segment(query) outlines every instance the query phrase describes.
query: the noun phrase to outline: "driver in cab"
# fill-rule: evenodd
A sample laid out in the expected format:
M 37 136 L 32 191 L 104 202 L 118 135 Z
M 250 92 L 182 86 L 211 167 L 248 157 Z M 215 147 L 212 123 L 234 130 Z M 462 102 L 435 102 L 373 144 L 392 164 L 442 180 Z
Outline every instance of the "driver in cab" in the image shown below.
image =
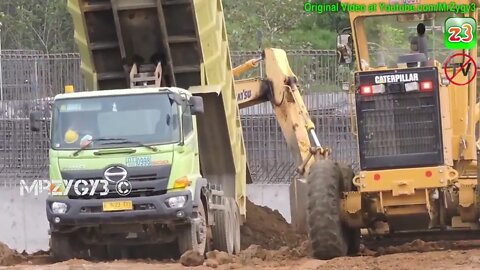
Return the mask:
M 64 134 L 64 142 L 68 144 L 72 144 L 79 143 L 80 148 L 84 148 L 90 145 L 92 142 L 94 134 L 94 130 L 92 121 L 88 121 L 88 117 L 81 115 L 74 115 L 69 122 L 69 127 Z

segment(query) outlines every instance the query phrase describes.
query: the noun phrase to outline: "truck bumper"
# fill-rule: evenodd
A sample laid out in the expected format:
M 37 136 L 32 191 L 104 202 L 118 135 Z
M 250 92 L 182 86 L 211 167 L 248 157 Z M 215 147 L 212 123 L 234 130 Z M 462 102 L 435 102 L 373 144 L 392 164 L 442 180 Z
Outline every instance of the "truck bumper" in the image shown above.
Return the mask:
M 145 197 L 128 197 L 101 199 L 73 199 L 57 196 L 48 196 L 46 208 L 48 220 L 53 227 L 66 226 L 97 226 L 103 224 L 114 224 L 145 223 L 155 222 L 156 223 L 168 223 L 174 221 L 187 221 L 191 215 L 193 210 L 193 204 L 191 192 L 187 190 L 185 191 L 174 192 L 161 195 Z M 133 210 L 119 211 L 103 211 L 103 203 L 113 201 L 131 201 L 133 205 Z M 188 196 L 183 207 L 177 208 L 170 208 L 165 201 L 168 197 L 183 196 Z M 51 206 L 53 202 L 62 202 L 68 205 L 66 213 L 54 213 Z

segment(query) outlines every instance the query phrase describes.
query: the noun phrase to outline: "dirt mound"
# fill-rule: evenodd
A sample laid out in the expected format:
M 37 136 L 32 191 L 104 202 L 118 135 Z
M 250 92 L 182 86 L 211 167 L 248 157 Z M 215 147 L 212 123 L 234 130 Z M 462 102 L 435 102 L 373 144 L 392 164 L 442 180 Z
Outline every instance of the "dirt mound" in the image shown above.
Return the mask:
M 0 242 L 0 266 L 10 266 L 21 263 L 22 262 L 26 260 L 26 258 L 15 251 L 9 248 L 7 245 Z
M 247 213 L 247 219 L 241 229 L 241 245 L 242 249 L 245 249 L 252 245 L 258 245 L 267 249 L 279 249 L 284 246 L 291 248 L 300 246 L 307 238 L 306 235 L 297 234 L 277 210 L 273 210 L 267 207 L 255 205 L 247 199 L 246 205 Z
M 284 246 L 277 250 L 271 250 L 265 249 L 258 245 L 252 245 L 235 255 L 230 255 L 225 252 L 215 250 L 211 251 L 206 254 L 206 259 L 202 265 L 212 268 L 227 269 L 234 269 L 241 268 L 246 266 L 250 267 L 254 266 L 275 267 L 284 266 L 289 264 L 289 262 L 305 257 L 307 253 L 305 244 L 297 248 L 291 248 Z M 189 264 L 181 263 L 184 265 L 195 266 L 201 264 Z
M 453 241 L 424 241 L 420 239 L 416 239 L 416 240 L 402 244 L 374 247 L 371 249 L 363 244 L 361 244 L 360 249 L 359 255 L 364 256 L 380 256 L 389 254 L 406 253 L 416 252 L 420 253 L 434 251 L 455 250 L 476 249 L 480 248 L 480 240 Z

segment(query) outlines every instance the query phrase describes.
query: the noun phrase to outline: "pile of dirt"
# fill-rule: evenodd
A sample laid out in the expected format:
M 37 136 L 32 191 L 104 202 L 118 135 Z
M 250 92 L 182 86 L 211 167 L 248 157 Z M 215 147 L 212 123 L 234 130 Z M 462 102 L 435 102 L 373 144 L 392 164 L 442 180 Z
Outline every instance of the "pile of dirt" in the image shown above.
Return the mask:
M 241 228 L 241 246 L 242 250 L 247 248 L 252 245 L 258 245 L 266 249 L 276 250 L 284 246 L 291 248 L 298 247 L 307 239 L 307 235 L 297 234 L 292 227 L 277 210 L 273 210 L 267 207 L 255 205 L 247 199 L 246 205 L 247 215 L 247 220 Z
M 473 244 L 476 248 L 480 247 L 480 242 L 471 241 L 471 240 L 466 243 L 459 241 L 438 241 L 426 242 L 420 239 L 413 240 L 414 241 L 396 245 L 381 246 L 376 248 L 371 249 L 366 246 L 362 244 L 360 247 L 359 255 L 364 256 L 380 256 L 390 254 L 404 253 L 417 252 L 422 253 L 420 252 L 440 251 L 444 250 L 463 249 L 471 249 Z
M 418 239 L 408 243 L 407 243 L 397 246 L 388 246 L 384 248 L 382 247 L 378 248 L 377 253 L 378 251 L 378 255 L 393 254 L 397 253 L 416 252 L 425 252 L 437 250 L 443 249 L 442 248 L 438 243 L 434 242 L 426 242 L 422 240 Z
M 26 259 L 25 257 L 19 254 L 15 251 L 11 249 L 5 244 L 0 242 L 0 266 L 10 266 L 18 264 L 25 261 Z
M 242 251 L 236 255 L 230 255 L 225 252 L 216 250 L 208 252 L 207 253 L 205 258 L 196 251 L 189 250 L 182 255 L 179 261 L 183 266 L 195 267 L 203 265 L 212 268 L 223 268 L 224 265 L 229 269 L 241 268 L 243 266 L 250 266 L 259 265 L 275 267 L 285 265 L 290 261 L 306 257 L 308 253 L 308 247 L 304 244 L 297 248 L 291 248 L 284 246 L 277 250 L 271 250 L 265 249 L 258 245 L 252 245 Z

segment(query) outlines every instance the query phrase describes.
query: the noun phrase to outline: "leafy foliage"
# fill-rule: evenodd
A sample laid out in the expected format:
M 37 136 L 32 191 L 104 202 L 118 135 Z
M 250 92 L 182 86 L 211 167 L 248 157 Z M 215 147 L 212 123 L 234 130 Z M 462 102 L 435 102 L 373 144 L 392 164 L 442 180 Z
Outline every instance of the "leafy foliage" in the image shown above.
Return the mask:
M 230 44 L 233 50 L 256 50 L 260 47 L 273 46 L 289 49 L 307 48 L 314 49 L 330 49 L 335 48 L 336 29 L 339 23 L 346 23 L 346 13 L 308 13 L 304 11 L 304 3 L 309 0 L 265 0 L 261 1 L 255 0 L 223 0 L 224 9 L 226 18 Z M 1 0 L 0 5 L 0 21 L 3 25 L 1 33 L 3 49 L 21 49 L 38 50 L 50 53 L 75 51 L 75 46 L 73 40 L 73 27 L 70 15 L 67 13 L 67 0 L 44 0 L 40 1 L 24 0 Z M 339 1 L 328 1 L 322 0 L 321 3 L 335 3 Z M 259 32 L 262 37 L 262 44 L 258 42 Z M 313 3 L 321 0 L 312 0 Z
M 4 48 L 13 49 L 25 49 L 45 51 L 46 53 L 64 51 L 74 51 L 73 34 L 73 28 L 70 16 L 66 10 L 66 0 L 44 0 L 40 1 L 22 0 L 2 0 L 0 3 L 0 20 L 3 24 L 2 31 L 2 44 Z
M 223 2 L 229 35 L 230 46 L 235 50 L 254 50 L 264 47 L 272 46 L 279 47 L 286 49 L 297 49 L 301 48 L 318 49 L 334 49 L 336 45 L 335 40 L 337 27 L 345 27 L 348 23 L 347 18 L 345 13 L 324 13 L 320 14 L 311 12 L 304 12 L 304 4 L 309 1 L 288 0 L 278 1 L 279 0 L 248 1 L 224 0 Z M 328 1 L 322 0 L 321 3 L 326 4 L 334 4 L 339 1 Z M 259 33 L 262 33 L 262 43 L 260 44 L 257 37 Z M 313 3 L 321 1 L 310 1 Z

